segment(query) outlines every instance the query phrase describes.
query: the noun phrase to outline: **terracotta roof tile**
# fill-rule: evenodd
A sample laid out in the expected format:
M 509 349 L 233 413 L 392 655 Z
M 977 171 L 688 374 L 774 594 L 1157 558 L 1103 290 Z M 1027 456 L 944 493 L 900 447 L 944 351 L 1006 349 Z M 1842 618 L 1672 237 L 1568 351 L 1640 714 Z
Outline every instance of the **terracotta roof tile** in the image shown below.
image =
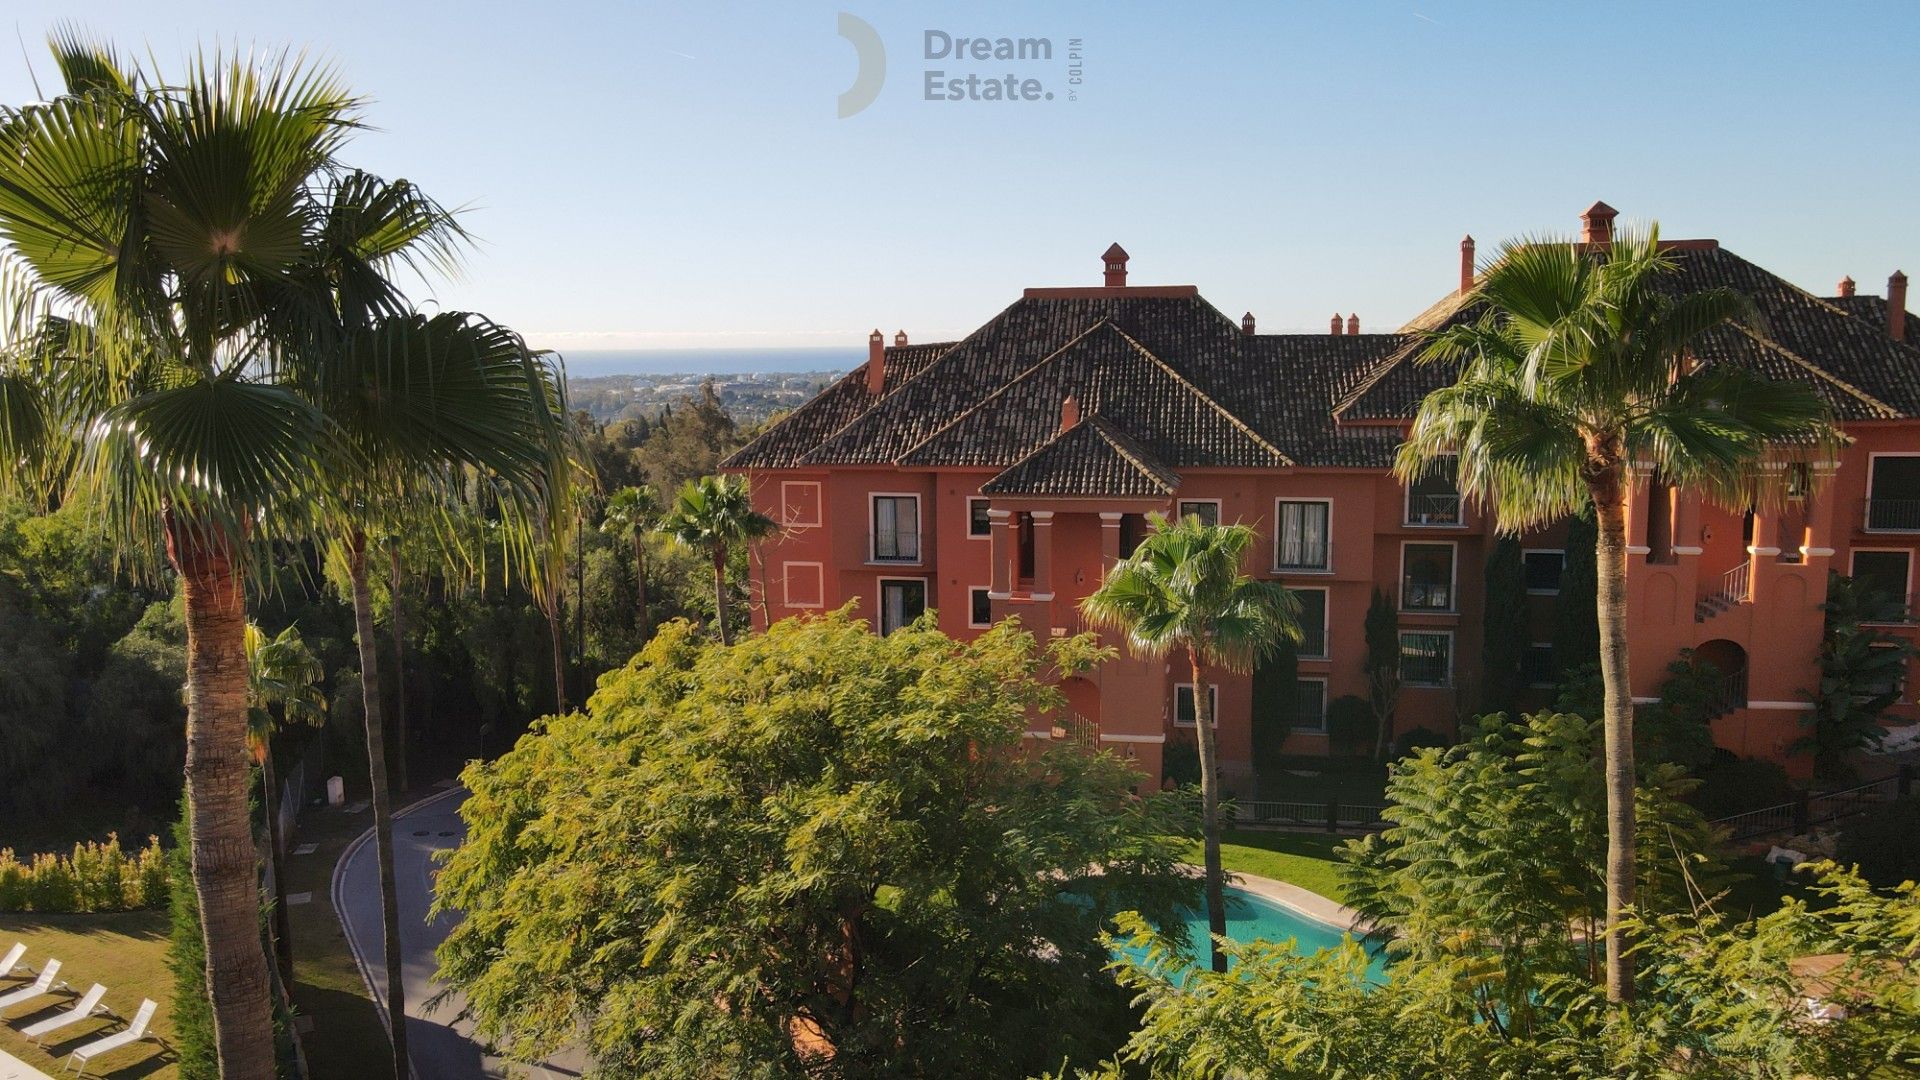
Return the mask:
M 1060 433 L 980 487 L 983 494 L 1040 495 L 1063 497 L 1164 497 L 1179 489 L 1180 475 L 1153 458 L 1149 451 L 1105 419 L 1095 415 Z

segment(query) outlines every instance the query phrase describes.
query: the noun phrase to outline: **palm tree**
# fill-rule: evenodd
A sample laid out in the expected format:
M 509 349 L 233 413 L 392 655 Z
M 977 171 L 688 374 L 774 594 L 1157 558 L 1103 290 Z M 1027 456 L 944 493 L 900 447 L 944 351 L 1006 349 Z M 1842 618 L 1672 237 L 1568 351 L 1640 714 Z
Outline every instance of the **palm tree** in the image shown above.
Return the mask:
M 1620 918 L 1634 900 L 1634 767 L 1626 617 L 1626 513 L 1630 465 L 1651 465 L 1670 483 L 1690 487 L 1734 508 L 1775 499 L 1781 494 L 1759 482 L 1758 460 L 1769 448 L 1791 443 L 1819 452 L 1836 437 L 1826 407 L 1808 386 L 1770 382 L 1727 365 L 1696 365 L 1693 354 L 1707 340 L 1753 318 L 1749 300 L 1724 287 L 1682 294 L 1675 286 L 1676 263 L 1659 245 L 1657 226 L 1643 235 L 1623 233 L 1605 248 L 1560 241 L 1526 241 L 1507 245 L 1465 302 L 1476 317 L 1437 332 L 1421 359 L 1462 365 L 1458 381 L 1425 398 L 1396 464 L 1402 480 L 1424 474 L 1443 458 L 1457 455 L 1459 491 L 1492 509 L 1499 529 L 1513 533 L 1545 525 L 1591 507 L 1597 517 L 1598 613 L 1605 698 L 1604 725 L 1609 842 L 1607 858 L 1607 992 L 1614 1001 L 1631 999 L 1633 973 Z
M 321 686 L 325 672 L 319 660 L 306 646 L 296 627 L 290 626 L 271 639 L 251 621 L 246 626 L 249 712 L 248 747 L 261 771 L 263 796 L 262 801 L 274 878 L 273 935 L 282 983 L 290 983 L 293 977 L 290 932 L 286 907 L 286 881 L 279 830 L 278 787 L 270 743 L 276 728 L 297 724 L 318 727 L 325 723 L 327 702 Z
M 283 377 L 289 342 L 276 329 L 283 288 L 312 251 L 316 193 L 337 170 L 336 152 L 357 125 L 358 105 L 326 70 L 286 56 L 264 62 L 202 55 L 181 78 L 159 79 L 123 65 L 110 49 L 62 34 L 52 44 L 65 89 L 49 102 L 0 109 L 0 237 L 20 283 L 4 334 L 10 384 L 0 459 L 66 467 L 0 469 L 0 486 L 45 485 L 96 498 L 127 562 L 151 572 L 163 557 L 177 575 L 189 632 L 187 762 L 192 868 L 203 928 L 220 1066 L 225 1077 L 271 1076 L 274 1060 L 268 966 L 259 931 L 259 897 L 250 824 L 245 590 L 251 570 L 269 564 L 273 543 L 310 534 L 330 496 L 317 465 L 339 449 L 320 410 Z
M 715 586 L 716 622 L 721 643 L 730 644 L 727 562 L 731 549 L 776 534 L 779 525 L 771 518 L 754 510 L 746 482 L 735 478 L 708 476 L 686 482 L 676 495 L 674 505 L 658 529 L 678 544 L 706 552 L 711 558 Z
M 662 510 L 658 494 L 650 484 L 620 488 L 611 495 L 604 510 L 602 530 L 614 535 L 625 535 L 632 544 L 635 563 L 637 586 L 637 605 L 640 624 L 640 636 L 643 641 L 651 636 L 647 597 L 645 537 L 658 526 Z
M 1154 658 L 1184 652 L 1191 674 L 1202 787 L 1205 893 L 1210 929 L 1211 969 L 1225 972 L 1227 962 L 1218 942 L 1226 935 L 1224 880 L 1220 851 L 1219 790 L 1217 753 L 1207 668 L 1247 674 L 1285 640 L 1297 644 L 1302 638 L 1298 600 L 1279 583 L 1253 580 L 1241 571 L 1245 553 L 1255 540 L 1255 531 L 1247 525 L 1207 525 L 1194 515 L 1175 521 L 1151 514 L 1149 533 L 1133 554 L 1110 567 L 1101 586 L 1081 602 L 1081 611 L 1090 624 L 1124 633 L 1133 652 Z

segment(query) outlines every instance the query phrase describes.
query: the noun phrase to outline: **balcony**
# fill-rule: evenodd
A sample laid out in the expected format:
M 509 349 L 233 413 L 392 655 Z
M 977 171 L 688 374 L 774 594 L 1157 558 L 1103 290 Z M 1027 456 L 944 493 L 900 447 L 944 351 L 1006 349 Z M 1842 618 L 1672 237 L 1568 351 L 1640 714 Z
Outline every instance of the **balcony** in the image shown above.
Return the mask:
M 916 531 L 888 530 L 869 533 L 869 561 L 873 563 L 894 564 L 918 564 L 921 558 L 920 534 Z
M 1863 501 L 1862 518 L 1866 530 L 1872 532 L 1920 532 L 1920 499 L 1872 498 Z
M 1462 524 L 1462 500 L 1458 493 L 1421 493 L 1416 491 L 1408 495 L 1405 524 L 1414 527 L 1456 527 Z
M 1424 582 L 1408 578 L 1402 581 L 1401 610 L 1411 612 L 1454 613 L 1454 590 L 1451 582 Z
M 1273 573 L 1310 573 L 1325 574 L 1331 572 L 1331 546 L 1329 541 L 1323 539 L 1318 542 L 1284 542 L 1275 545 Z

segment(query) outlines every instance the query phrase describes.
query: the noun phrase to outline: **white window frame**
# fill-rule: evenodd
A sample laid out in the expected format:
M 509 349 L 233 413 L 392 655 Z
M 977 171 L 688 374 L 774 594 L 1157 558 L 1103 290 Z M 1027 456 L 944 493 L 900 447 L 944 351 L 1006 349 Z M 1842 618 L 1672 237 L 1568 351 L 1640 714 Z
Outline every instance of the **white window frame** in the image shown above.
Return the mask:
M 1528 651 L 1543 648 L 1549 650 L 1550 659 L 1553 646 L 1552 641 L 1544 642 L 1533 641 L 1528 643 Z M 1553 689 L 1556 685 L 1553 681 L 1546 682 L 1531 682 L 1524 684 L 1528 689 Z
M 922 496 L 917 492 L 899 492 L 871 491 L 867 496 L 868 522 L 866 542 L 867 565 L 892 566 L 918 566 L 924 563 L 927 533 Z M 881 498 L 909 498 L 915 501 L 916 535 L 916 557 L 912 559 L 885 559 L 877 557 L 877 501 Z
M 1856 572 L 1857 555 L 1862 552 L 1875 553 L 1901 554 L 1907 557 L 1906 583 L 1907 594 L 1891 598 L 1904 607 L 1915 593 L 1916 589 L 1914 578 L 1914 548 L 1905 547 L 1858 546 L 1848 549 L 1848 577 L 1853 578 L 1857 577 Z M 1864 625 L 1900 626 L 1911 625 L 1903 621 L 1882 621 L 1868 623 Z
M 1321 642 L 1323 651 L 1318 654 L 1297 653 L 1296 659 L 1315 661 L 1331 660 L 1331 620 L 1330 599 L 1331 587 L 1327 585 L 1308 585 L 1289 588 L 1294 592 L 1317 592 L 1322 594 Z
M 876 608 L 874 626 L 881 636 L 891 633 L 885 626 L 886 609 L 885 588 L 888 583 L 920 583 L 923 590 L 923 606 L 922 613 L 932 609 L 932 594 L 929 578 L 922 576 L 880 576 L 876 582 Z
M 824 564 L 816 561 L 782 561 L 781 568 L 783 607 L 795 609 L 821 609 L 825 607 L 824 572 Z M 818 602 L 809 604 L 793 602 L 791 584 L 794 576 L 793 572 L 795 568 L 811 568 L 816 584 L 816 594 L 819 598 Z
M 1179 682 L 1174 685 L 1171 707 L 1174 726 L 1185 728 L 1197 728 L 1197 714 L 1195 721 L 1184 721 L 1180 719 L 1178 705 L 1182 690 L 1192 697 L 1195 684 L 1191 682 Z M 1219 693 L 1220 687 L 1218 683 L 1209 683 L 1210 717 L 1210 727 L 1217 729 L 1220 721 L 1219 706 Z
M 1182 508 L 1191 505 L 1209 504 L 1213 506 L 1215 524 L 1223 523 L 1223 501 L 1218 498 L 1182 498 L 1175 501 L 1175 512 L 1177 517 L 1183 519 L 1187 516 Z
M 1909 671 L 1913 658 L 1909 657 L 1906 663 L 1902 665 L 1896 677 L 1896 684 L 1894 688 L 1896 695 L 1894 704 L 1905 704 L 1908 699 Z M 1869 651 L 1876 649 L 1895 649 L 1900 648 L 1897 644 L 1890 642 L 1869 644 Z
M 969 586 L 967 590 L 968 607 L 967 614 L 968 621 L 967 626 L 971 629 L 980 629 L 992 627 L 991 610 L 992 594 L 990 586 Z M 989 619 L 984 622 L 976 622 L 973 618 L 973 601 L 976 594 L 983 594 L 988 598 L 989 610 Z
M 1564 548 L 1522 548 L 1523 582 L 1526 576 L 1526 560 L 1528 556 L 1536 554 L 1556 554 L 1560 556 L 1561 572 L 1563 577 L 1565 572 L 1566 552 Z M 1527 587 L 1525 591 L 1528 595 L 1547 596 L 1557 596 L 1561 592 L 1558 583 L 1551 589 L 1542 589 Z
M 1883 535 L 1920 533 L 1920 529 L 1874 528 L 1870 526 L 1872 515 L 1874 480 L 1878 462 L 1882 458 L 1920 458 L 1920 454 L 1894 451 L 1869 452 L 1868 470 L 1864 494 L 1861 523 L 1861 532 Z
M 1274 501 L 1274 513 L 1270 555 L 1274 574 L 1279 575 L 1310 574 L 1315 575 L 1332 575 L 1334 571 L 1332 559 L 1333 521 L 1333 500 L 1329 498 L 1291 497 L 1276 497 Z M 1280 565 L 1279 548 L 1281 541 L 1281 522 L 1280 507 L 1285 504 L 1317 504 L 1326 506 L 1326 556 L 1325 565 L 1321 567 L 1287 567 Z
M 1402 521 L 1403 527 L 1421 529 L 1463 529 L 1467 527 L 1464 499 L 1458 492 L 1456 479 L 1456 497 L 1460 497 L 1461 501 L 1456 511 L 1457 520 L 1452 523 L 1413 522 L 1411 511 L 1411 499 L 1413 487 L 1411 482 L 1403 485 L 1403 510 Z M 1441 455 L 1453 458 L 1456 464 L 1455 471 L 1457 477 L 1457 455 Z
M 1404 637 L 1410 635 L 1442 636 L 1448 639 L 1447 652 L 1447 666 L 1444 682 L 1436 684 L 1407 682 L 1402 675 L 1401 684 L 1405 687 L 1415 689 L 1450 689 L 1454 686 L 1455 662 L 1455 632 L 1450 629 L 1416 628 L 1399 627 L 1397 631 L 1396 643 L 1400 654 L 1399 661 L 1404 659 Z
M 982 496 L 968 496 L 966 500 L 966 522 L 964 528 L 964 534 L 969 540 L 987 541 L 991 539 L 994 524 L 993 519 L 989 516 L 986 532 L 977 534 L 972 531 L 973 515 L 973 504 L 977 503 L 988 504 L 990 508 L 991 501 L 990 497 Z
M 824 494 L 821 481 L 808 481 L 782 480 L 780 484 L 781 522 L 784 526 L 797 529 L 817 527 L 822 524 L 821 516 L 824 512 Z M 813 504 L 815 515 L 813 520 L 800 520 L 789 516 L 791 508 L 797 504 L 789 500 L 787 492 L 790 487 L 810 487 L 814 489 Z
M 1289 730 L 1296 733 L 1312 735 L 1329 735 L 1327 711 L 1329 700 L 1328 678 L 1323 675 L 1296 675 L 1296 683 L 1317 683 L 1320 688 L 1320 722 L 1318 726 L 1306 726 L 1289 723 Z
M 1398 565 L 1398 598 L 1401 614 L 1433 614 L 1456 615 L 1460 612 L 1458 571 L 1459 541 L 1447 540 L 1420 539 L 1401 541 Z M 1406 606 L 1406 555 L 1408 546 L 1446 546 L 1451 550 L 1449 587 L 1448 594 L 1450 605 L 1445 608 L 1410 608 Z

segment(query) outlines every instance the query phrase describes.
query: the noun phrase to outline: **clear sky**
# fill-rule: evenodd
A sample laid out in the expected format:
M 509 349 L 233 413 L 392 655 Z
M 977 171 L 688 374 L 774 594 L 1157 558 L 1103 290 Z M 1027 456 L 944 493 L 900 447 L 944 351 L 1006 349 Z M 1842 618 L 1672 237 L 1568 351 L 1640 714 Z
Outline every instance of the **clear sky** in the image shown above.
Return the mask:
M 44 33 L 66 17 L 170 67 L 201 43 L 304 47 L 330 60 L 369 102 L 371 130 L 349 148 L 356 165 L 419 182 L 444 202 L 471 207 L 468 224 L 482 239 L 463 277 L 430 290 L 440 305 L 486 311 L 550 348 L 859 345 L 874 325 L 927 341 L 967 332 L 1034 284 L 1097 284 L 1099 252 L 1116 239 L 1131 251 L 1134 283 L 1192 283 L 1231 316 L 1252 308 L 1263 330 L 1324 328 L 1331 311 L 1357 311 L 1368 330 L 1399 325 L 1455 284 L 1458 239 L 1470 231 L 1487 251 L 1504 236 L 1577 228 L 1576 214 L 1597 197 L 1673 236 L 1707 236 L 1821 293 L 1846 272 L 1877 293 L 1896 266 L 1920 274 L 1920 146 L 1913 129 L 1920 4 L 1670 3 L 1583 5 L 1457 0 L 1274 0 L 1234 4 L 770 2 L 766 4 L 603 2 L 272 2 L 10 0 L 6 10 L 24 45 L 0 46 L 0 100 L 31 100 L 27 61 L 48 78 Z M 835 99 L 855 81 L 855 47 L 835 32 L 843 9 L 874 26 L 887 51 L 888 79 L 871 108 L 839 120 Z M 1039 79 L 1053 101 L 924 101 L 926 69 Z M 1048 37 L 1053 62 L 925 60 L 927 30 L 959 37 Z M 1068 38 L 1082 41 L 1082 82 L 1066 101 Z

